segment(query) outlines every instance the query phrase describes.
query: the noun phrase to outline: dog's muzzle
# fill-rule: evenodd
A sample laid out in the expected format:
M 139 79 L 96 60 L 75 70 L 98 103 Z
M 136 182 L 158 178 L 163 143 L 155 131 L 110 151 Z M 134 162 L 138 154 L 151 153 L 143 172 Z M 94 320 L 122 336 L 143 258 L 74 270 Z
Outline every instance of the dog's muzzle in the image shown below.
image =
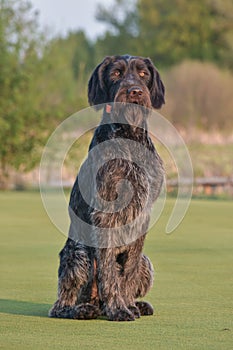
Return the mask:
M 143 90 L 138 86 L 134 86 L 130 87 L 127 91 L 127 95 L 128 95 L 129 102 L 134 103 L 138 103 L 141 98 L 143 95 Z

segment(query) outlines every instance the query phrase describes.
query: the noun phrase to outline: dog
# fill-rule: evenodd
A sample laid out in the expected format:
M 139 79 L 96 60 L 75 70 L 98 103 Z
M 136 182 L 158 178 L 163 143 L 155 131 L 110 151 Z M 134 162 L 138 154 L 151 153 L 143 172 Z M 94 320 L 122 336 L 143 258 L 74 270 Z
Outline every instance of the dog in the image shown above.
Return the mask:
M 136 56 L 122 55 L 124 56 L 108 56 L 94 69 L 88 84 L 88 94 L 89 104 L 97 110 L 103 109 L 102 119 L 95 131 L 90 145 L 87 159 L 82 166 L 72 189 L 69 205 L 69 211 L 71 220 L 69 236 L 60 254 L 60 264 L 58 274 L 58 298 L 49 313 L 50 317 L 77 319 L 94 319 L 101 315 L 112 321 L 132 321 L 141 316 L 153 314 L 153 307 L 147 302 L 136 300 L 145 296 L 153 285 L 153 266 L 149 259 L 142 253 L 145 237 L 148 229 L 152 205 L 159 195 L 164 180 L 164 171 L 162 162 L 150 138 L 147 126 L 147 120 L 153 108 L 158 109 L 164 104 L 165 89 L 159 73 L 150 59 Z M 93 199 L 97 192 L 104 204 L 98 207 Z M 99 160 L 98 167 L 95 176 L 93 168 Z M 142 165 L 146 160 L 147 164 L 146 170 Z

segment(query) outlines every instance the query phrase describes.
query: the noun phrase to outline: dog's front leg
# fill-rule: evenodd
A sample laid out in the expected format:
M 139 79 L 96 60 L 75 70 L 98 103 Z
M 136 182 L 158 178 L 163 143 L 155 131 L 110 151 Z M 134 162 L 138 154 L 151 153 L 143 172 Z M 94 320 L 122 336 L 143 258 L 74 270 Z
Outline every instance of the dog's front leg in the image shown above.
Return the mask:
M 104 314 L 112 321 L 131 321 L 135 319 L 134 315 L 127 307 L 125 303 L 121 289 L 121 278 L 117 264 L 116 257 L 116 248 L 106 248 L 102 249 L 98 249 L 97 256 L 98 283 L 98 287 L 100 298 L 103 303 L 104 310 Z

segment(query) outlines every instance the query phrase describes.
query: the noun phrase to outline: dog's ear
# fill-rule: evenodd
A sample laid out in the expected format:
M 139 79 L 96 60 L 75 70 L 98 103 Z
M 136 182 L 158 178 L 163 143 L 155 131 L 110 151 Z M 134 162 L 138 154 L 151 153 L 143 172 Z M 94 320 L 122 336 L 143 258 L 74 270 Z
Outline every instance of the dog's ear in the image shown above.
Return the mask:
M 150 91 L 152 106 L 157 109 L 161 108 L 162 105 L 165 104 L 165 88 L 163 83 L 157 70 L 154 66 L 152 62 L 149 58 L 146 58 L 145 61 L 149 70 L 150 70 L 151 75 L 151 79 L 149 87 Z
M 92 74 L 88 84 L 88 100 L 90 105 L 93 106 L 103 104 L 109 102 L 108 91 L 106 84 L 106 69 L 109 64 L 111 61 L 111 57 L 106 57 L 95 69 Z M 97 109 L 99 109 L 98 106 Z

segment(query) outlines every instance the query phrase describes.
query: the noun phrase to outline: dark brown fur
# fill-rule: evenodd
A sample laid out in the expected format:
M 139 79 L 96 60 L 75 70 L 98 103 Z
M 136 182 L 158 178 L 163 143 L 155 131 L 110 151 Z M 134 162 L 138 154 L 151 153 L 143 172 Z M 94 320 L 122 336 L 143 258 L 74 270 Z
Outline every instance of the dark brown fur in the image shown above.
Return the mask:
M 88 89 L 89 103 L 99 109 L 104 106 L 100 104 L 111 103 L 111 105 L 104 108 L 103 118 L 92 139 L 86 163 L 94 164 L 97 158 L 104 157 L 101 149 L 97 148 L 97 157 L 92 155 L 92 150 L 106 141 L 112 141 L 117 142 L 118 152 L 122 157 L 115 157 L 112 147 L 107 148 L 109 159 L 99 168 L 96 179 L 98 192 L 103 200 L 110 205 L 108 210 L 100 209 L 85 201 L 80 190 L 80 180 L 77 176 L 71 195 L 69 207 L 71 219 L 69 237 L 60 255 L 59 279 L 58 288 L 58 299 L 50 311 L 49 316 L 56 317 L 78 319 L 92 319 L 102 315 L 113 321 L 128 321 L 133 320 L 141 315 L 153 315 L 153 307 L 148 303 L 135 300 L 140 297 L 144 297 L 153 284 L 153 268 L 149 259 L 142 253 L 145 236 L 148 228 L 151 208 L 153 203 L 159 195 L 163 180 L 164 173 L 161 160 L 156 151 L 147 130 L 148 109 L 155 108 L 160 108 L 164 102 L 164 87 L 158 72 L 148 58 L 125 56 L 106 57 L 102 63 L 97 66 L 90 79 Z M 131 147 L 121 140 L 137 144 L 135 151 L 140 164 L 150 152 L 150 167 L 146 170 L 134 161 Z M 86 244 L 86 235 L 76 218 L 92 227 L 91 244 Z M 127 191 L 120 185 L 120 181 L 126 179 L 131 185 L 131 191 Z M 116 201 L 119 195 L 123 203 L 129 203 L 118 210 L 116 206 Z M 85 183 L 94 198 L 92 180 Z M 112 235 L 112 230 L 116 230 L 117 236 Z M 106 246 L 106 239 L 110 239 L 110 244 Z M 147 109 L 139 108 L 138 105 L 146 107 Z M 106 230 L 106 235 L 101 235 L 104 231 L 100 230 Z

